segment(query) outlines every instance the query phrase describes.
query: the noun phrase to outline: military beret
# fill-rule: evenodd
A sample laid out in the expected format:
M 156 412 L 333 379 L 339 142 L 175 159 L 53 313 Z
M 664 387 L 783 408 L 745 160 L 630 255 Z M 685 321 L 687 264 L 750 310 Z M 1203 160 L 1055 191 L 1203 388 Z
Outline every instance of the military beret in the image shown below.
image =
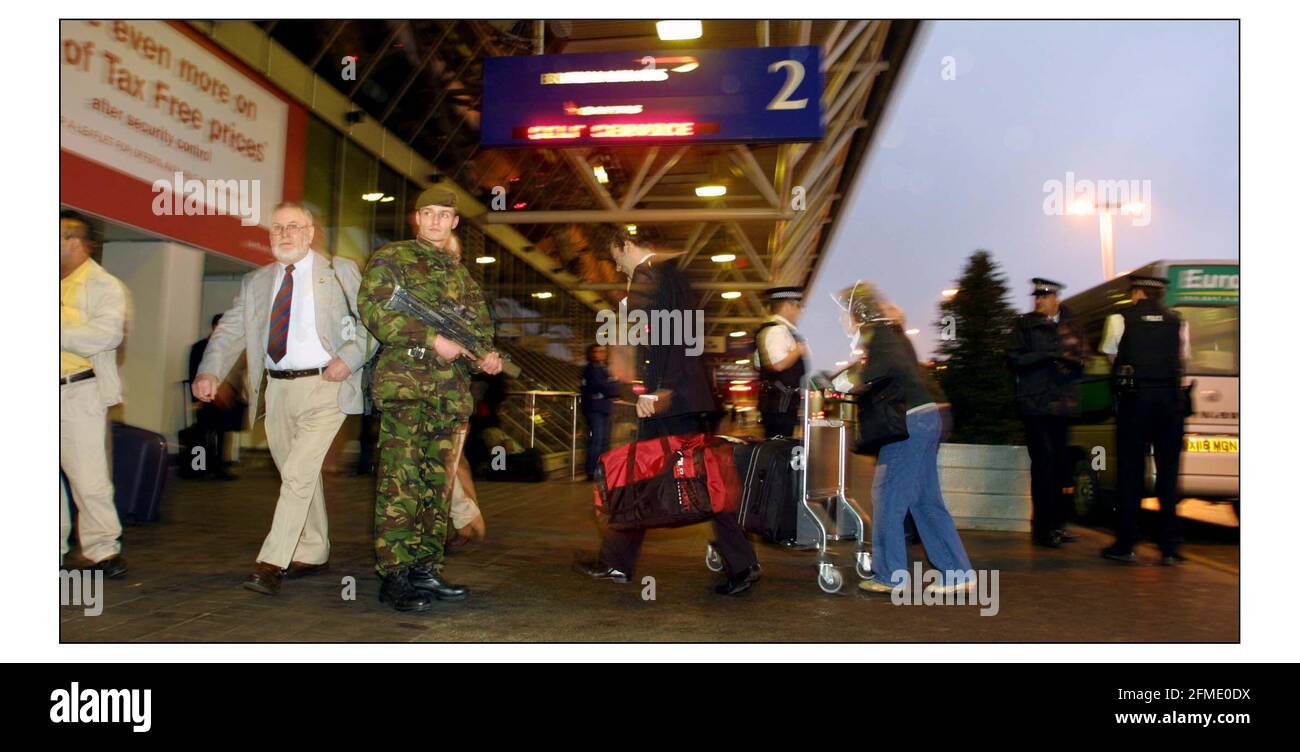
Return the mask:
M 440 184 L 435 184 L 425 189 L 419 194 L 411 208 L 415 211 L 428 205 L 446 206 L 455 209 L 457 205 L 456 193 Z
M 1053 295 L 1057 294 L 1066 286 L 1061 283 L 1046 279 L 1037 277 L 1030 280 L 1033 287 L 1032 295 L 1036 297 L 1040 296 Z

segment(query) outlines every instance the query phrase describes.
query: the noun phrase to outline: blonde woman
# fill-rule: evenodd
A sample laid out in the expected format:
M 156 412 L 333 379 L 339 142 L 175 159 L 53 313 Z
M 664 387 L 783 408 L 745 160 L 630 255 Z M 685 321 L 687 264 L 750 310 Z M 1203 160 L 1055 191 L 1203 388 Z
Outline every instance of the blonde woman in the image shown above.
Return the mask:
M 861 386 L 893 378 L 902 388 L 908 438 L 880 447 L 873 486 L 872 545 L 874 575 L 858 585 L 863 591 L 888 593 L 909 581 L 909 563 L 904 521 L 910 512 L 930 561 L 942 574 L 943 590 L 967 588 L 974 584 L 970 561 L 942 496 L 937 469 L 937 457 L 942 421 L 940 412 L 927 387 L 913 347 L 898 322 L 902 320 L 902 311 L 885 300 L 870 283 L 860 282 L 836 295 L 847 330 L 857 333 L 854 347 L 863 351 L 863 361 L 853 369 L 853 380 Z

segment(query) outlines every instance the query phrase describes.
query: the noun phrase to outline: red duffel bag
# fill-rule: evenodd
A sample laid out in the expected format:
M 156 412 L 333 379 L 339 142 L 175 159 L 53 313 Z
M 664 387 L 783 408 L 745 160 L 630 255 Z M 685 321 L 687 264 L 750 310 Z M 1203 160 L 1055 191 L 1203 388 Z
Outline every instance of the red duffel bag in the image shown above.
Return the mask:
M 718 512 L 735 510 L 738 506 L 740 482 L 733 460 L 731 444 L 707 434 L 695 433 L 636 441 L 602 454 L 597 468 L 594 501 L 597 513 L 611 527 L 617 529 L 639 529 L 688 525 L 707 520 Z

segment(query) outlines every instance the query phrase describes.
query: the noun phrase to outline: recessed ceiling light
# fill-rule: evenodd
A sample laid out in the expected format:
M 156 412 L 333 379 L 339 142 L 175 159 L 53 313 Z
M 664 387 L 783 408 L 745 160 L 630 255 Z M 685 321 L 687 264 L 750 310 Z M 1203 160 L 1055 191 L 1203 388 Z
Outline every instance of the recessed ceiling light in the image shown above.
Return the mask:
M 554 296 L 552 292 L 546 291 L 541 292 L 536 292 L 532 294 L 532 297 L 539 299 L 548 299 Z
M 593 168 L 593 172 L 597 180 L 600 184 L 607 184 L 609 181 L 609 177 L 607 172 L 603 166 L 598 165 Z
M 735 365 L 747 365 L 751 363 L 750 359 L 740 359 L 735 361 Z
M 663 20 L 656 23 L 657 32 L 660 39 L 665 41 L 699 39 L 702 35 L 702 20 Z
M 746 336 L 747 332 L 743 331 L 734 331 L 729 334 L 730 337 L 737 338 Z
M 699 197 L 720 197 L 726 194 L 727 190 L 726 186 L 722 185 L 703 185 L 695 188 L 695 194 Z
M 742 293 L 738 291 L 729 291 L 721 293 L 721 298 L 729 300 L 736 299 L 741 297 Z
M 723 254 L 718 254 L 711 256 L 711 261 L 718 263 L 725 263 L 734 261 L 736 258 L 735 254 L 725 253 Z
M 370 202 L 374 202 L 378 201 L 386 195 L 382 192 L 371 192 L 362 195 L 362 200 Z
M 488 264 L 495 263 L 496 261 L 495 257 L 491 256 L 480 256 L 475 259 L 476 263 L 481 264 Z

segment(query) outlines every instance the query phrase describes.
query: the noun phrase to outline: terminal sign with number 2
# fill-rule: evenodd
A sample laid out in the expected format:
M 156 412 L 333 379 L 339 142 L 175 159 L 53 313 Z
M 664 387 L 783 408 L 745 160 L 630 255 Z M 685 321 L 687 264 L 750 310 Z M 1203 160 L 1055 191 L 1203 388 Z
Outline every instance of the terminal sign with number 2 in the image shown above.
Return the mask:
M 806 46 L 620 53 L 493 57 L 485 60 L 482 147 L 533 146 L 548 148 L 601 145 L 712 142 L 791 142 L 820 140 L 824 134 L 821 105 L 822 83 L 819 47 Z

